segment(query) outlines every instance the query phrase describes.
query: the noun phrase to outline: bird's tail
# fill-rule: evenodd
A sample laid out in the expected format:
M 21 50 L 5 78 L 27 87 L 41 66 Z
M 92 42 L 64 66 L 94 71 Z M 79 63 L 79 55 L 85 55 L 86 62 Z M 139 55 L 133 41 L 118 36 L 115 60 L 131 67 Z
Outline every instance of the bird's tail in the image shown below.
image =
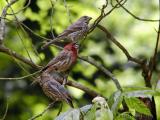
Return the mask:
M 42 50 L 46 48 L 50 45 L 60 40 L 62 40 L 66 37 L 58 37 L 50 41 L 45 43 L 41 48 Z
M 64 85 L 61 85 L 59 88 L 60 92 L 61 91 L 63 99 L 73 108 L 74 108 L 72 101 L 72 98 L 68 90 L 65 89 Z

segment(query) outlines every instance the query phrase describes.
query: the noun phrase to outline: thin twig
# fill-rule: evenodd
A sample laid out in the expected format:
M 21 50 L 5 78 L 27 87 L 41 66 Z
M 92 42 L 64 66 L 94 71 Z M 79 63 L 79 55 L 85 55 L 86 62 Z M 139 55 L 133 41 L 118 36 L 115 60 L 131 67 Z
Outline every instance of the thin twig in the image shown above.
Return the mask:
M 31 74 L 25 76 L 14 78 L 0 78 L 0 80 L 19 80 L 27 78 L 35 75 L 41 72 L 41 70 L 37 71 Z
M 39 117 L 40 117 L 45 113 L 52 107 L 53 107 L 53 106 L 55 102 L 53 102 L 47 106 L 42 112 L 36 115 L 31 118 L 27 119 L 30 120 L 34 120 L 38 118 Z
M 71 16 L 70 11 L 67 4 L 66 0 L 64 0 L 64 5 L 66 9 L 69 20 L 70 23 L 72 24 Z
M 21 9 L 15 12 L 14 13 L 15 14 L 17 14 L 21 12 L 27 8 L 28 8 L 29 4 L 30 6 L 31 0 L 28 0 L 28 3 Z M 10 13 L 5 14 L 8 15 L 13 15 L 13 13 Z
M 105 9 L 106 9 L 108 5 L 108 1 L 106 0 L 106 3 L 102 6 L 101 13 L 99 16 L 94 22 L 91 26 L 88 32 L 88 34 L 91 33 L 102 20 L 103 19 L 108 15 L 115 9 L 116 9 L 119 4 L 116 4 L 112 9 L 105 13 Z M 122 0 L 121 0 L 120 3 L 124 1 Z
M 0 24 L 0 43 L 1 45 L 4 38 L 5 34 L 5 19 L 2 19 L 6 17 L 8 8 L 12 5 L 18 1 L 16 0 L 11 0 L 10 3 L 9 3 L 4 7 L 1 15 Z
M 110 3 L 112 7 L 115 7 L 115 4 L 114 6 L 113 4 L 113 0 L 110 0 Z M 128 0 L 124 0 L 121 2 L 124 2 L 120 4 L 122 5 L 125 4 Z M 122 7 L 119 5 L 117 7 L 116 5 L 116 8 Z M 114 0 L 114 1 L 115 1 L 116 0 Z
M 51 41 L 53 39 L 46 38 L 42 36 L 41 36 L 32 30 L 27 26 L 23 23 L 19 21 L 20 24 L 24 27 L 30 32 L 34 35 L 42 39 L 47 41 Z M 16 20 L 16 22 L 17 22 L 17 21 Z
M 82 60 L 83 60 L 93 65 L 100 70 L 107 76 L 108 76 L 112 79 L 118 90 L 122 91 L 122 88 L 119 82 L 110 71 L 105 68 L 105 67 L 98 63 L 93 59 L 90 57 L 81 56 L 81 57 L 78 58 Z
M 54 7 L 53 2 L 54 1 L 50 0 L 51 6 L 51 10 L 50 19 L 50 23 L 51 29 L 52 39 L 56 38 L 55 37 L 54 33 L 53 32 L 53 9 Z
M 126 8 L 122 5 L 124 4 L 122 4 L 117 0 L 116 0 L 119 6 L 120 6 L 130 15 L 134 18 L 141 21 L 152 22 L 158 22 L 160 20 L 154 20 L 141 18 L 135 15 Z
M 8 103 L 7 101 L 6 106 L 5 112 L 3 116 L 0 120 L 5 120 L 6 116 L 7 116 L 8 108 Z
M 104 14 L 104 12 L 108 5 L 108 1 L 106 1 L 106 3 L 102 6 L 101 11 L 101 13 L 97 19 L 96 17 L 96 19 L 92 25 L 91 26 L 88 32 L 88 34 L 92 32 L 96 27 L 96 26 L 104 17 L 105 12 Z
M 22 63 L 21 63 L 16 59 L 12 56 L 11 56 L 13 59 L 24 72 L 29 75 L 30 73 L 23 65 Z M 36 78 L 32 76 L 31 76 L 30 77 L 34 79 Z M 24 76 L 23 75 L 23 77 L 24 77 Z
M 22 43 L 22 45 L 23 45 L 25 50 L 26 50 L 28 56 L 31 62 L 33 62 L 28 50 L 25 45 L 24 41 L 21 36 L 17 29 L 16 30 L 16 31 Z M 10 8 L 12 12 L 14 17 L 15 17 L 15 19 L 20 27 L 22 26 L 19 24 L 19 20 L 18 19 L 14 13 L 14 11 L 10 5 L 9 8 Z M 9 4 L 7 0 L 6 0 L 8 4 Z M 23 28 L 22 27 L 22 29 L 23 29 Z
M 34 35 L 40 39 L 48 41 L 51 41 L 52 39 L 41 36 L 32 30 L 22 22 L 20 21 L 18 21 L 22 26 Z M 17 23 L 17 21 L 15 20 L 11 20 L 7 18 L 1 17 L 0 18 L 0 19 L 4 19 L 12 23 L 14 22 Z

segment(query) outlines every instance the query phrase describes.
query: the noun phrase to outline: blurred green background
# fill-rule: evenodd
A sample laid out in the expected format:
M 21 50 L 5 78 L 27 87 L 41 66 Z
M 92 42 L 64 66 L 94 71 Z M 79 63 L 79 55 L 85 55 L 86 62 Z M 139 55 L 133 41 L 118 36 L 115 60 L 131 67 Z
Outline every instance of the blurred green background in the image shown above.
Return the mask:
M 105 0 L 66 0 L 69 11 L 69 14 L 67 11 L 63 0 L 52 0 L 54 6 L 53 10 L 52 23 L 51 20 L 51 4 L 50 0 L 32 0 L 30 5 L 24 10 L 16 14 L 17 18 L 36 33 L 47 38 L 52 38 L 51 29 L 51 23 L 53 28 L 53 32 L 55 36 L 63 31 L 70 24 L 70 20 L 73 22 L 81 16 L 86 15 L 93 17 L 91 24 L 100 14 L 100 9 L 105 2 Z M 158 26 L 158 22 L 146 22 L 137 20 L 132 17 L 121 8 L 115 10 L 103 20 L 102 20 L 100 24 L 106 27 L 119 42 L 122 43 L 132 56 L 143 59 L 148 59 L 153 54 L 157 35 L 156 30 Z M 104 34 L 99 29 L 95 29 L 91 34 L 89 34 L 82 46 L 80 51 L 80 55 L 93 57 L 98 62 L 102 64 L 113 73 L 123 87 L 128 86 L 144 86 L 144 82 L 141 71 L 137 65 L 131 62 L 128 62 L 125 56 L 120 49 L 108 40 L 106 38 Z M 31 85 L 33 78 L 29 78 L 21 80 L 12 80 L 10 81 L 6 80 L 0 81 L 0 118 L 2 117 L 5 111 L 7 102 L 9 106 L 6 120 L 23 120 L 28 119 L 44 110 L 44 108 L 52 101 L 47 97 L 45 96 L 38 84 L 34 85 Z M 28 58 L 27 49 L 33 61 L 40 65 L 45 65 L 54 56 L 60 51 L 54 47 L 51 47 L 42 51 L 40 48 L 44 40 L 41 39 L 25 29 L 26 33 L 17 25 L 15 21 L 6 21 L 5 45 L 20 54 Z M 100 71 L 91 65 L 83 61 L 78 60 L 71 73 L 68 79 L 74 80 L 108 97 L 116 91 L 116 88 L 112 81 L 108 78 Z M 33 68 L 7 55 L 0 53 L 0 77 L 20 77 L 28 74 L 27 72 L 31 73 L 35 72 Z M 136 15 L 148 19 L 158 19 L 158 0 L 128 0 L 125 6 Z M 69 90 L 74 99 L 75 106 L 80 107 L 90 103 L 93 98 L 82 91 L 72 87 L 68 87 Z M 50 120 L 56 117 L 60 104 L 56 103 L 55 107 L 38 119 Z M 21 10 L 27 3 L 25 0 L 19 0 L 13 7 L 14 12 Z M 160 113 L 160 104 L 158 96 L 156 99 L 157 113 Z M 0 13 L 6 4 L 5 0 L 0 0 Z M 155 72 L 153 78 L 153 84 L 158 78 L 158 72 Z M 62 111 L 68 111 L 69 107 L 65 102 Z M 14 16 L 8 15 L 7 18 L 11 20 L 15 20 Z M 106 11 L 112 7 L 109 5 Z M 158 52 L 158 58 L 160 58 L 160 52 Z M 160 67 L 160 61 L 156 67 Z M 7 13 L 12 13 L 10 9 Z

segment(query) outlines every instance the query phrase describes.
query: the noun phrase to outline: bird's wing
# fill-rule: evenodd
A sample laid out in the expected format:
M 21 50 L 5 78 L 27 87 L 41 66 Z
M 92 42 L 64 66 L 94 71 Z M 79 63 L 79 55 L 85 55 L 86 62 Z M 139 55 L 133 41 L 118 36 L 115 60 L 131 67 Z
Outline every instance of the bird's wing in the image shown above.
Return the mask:
M 63 97 L 66 102 L 73 108 L 74 108 L 72 101 L 72 98 L 69 93 L 68 90 L 65 89 L 63 85 L 59 86 L 58 87 L 59 91 L 60 90 Z
M 78 31 L 82 30 L 83 25 L 84 23 L 80 21 L 77 21 L 77 22 L 73 24 L 66 29 L 60 34 L 59 33 L 58 37 L 67 36 L 67 35 L 76 31 Z
M 49 94 L 53 95 L 55 97 L 62 98 L 61 92 L 58 87 L 58 86 L 62 85 L 60 84 L 61 83 L 57 84 L 58 82 L 54 80 L 52 80 L 47 83 L 47 87 Z
M 64 86 L 60 84 L 60 83 L 53 79 L 49 81 L 48 80 L 46 87 L 47 85 L 47 90 L 49 91 L 45 93 L 48 94 L 49 97 L 52 97 L 52 99 L 61 100 L 65 100 L 73 109 L 74 107 L 72 102 L 72 98 L 69 93 L 64 87 Z
M 43 69 L 42 71 L 46 70 L 47 68 L 53 65 L 60 64 L 64 63 L 62 62 L 65 61 L 68 56 L 68 52 L 67 52 L 63 50 L 63 51 L 60 52 L 58 56 L 54 57 Z

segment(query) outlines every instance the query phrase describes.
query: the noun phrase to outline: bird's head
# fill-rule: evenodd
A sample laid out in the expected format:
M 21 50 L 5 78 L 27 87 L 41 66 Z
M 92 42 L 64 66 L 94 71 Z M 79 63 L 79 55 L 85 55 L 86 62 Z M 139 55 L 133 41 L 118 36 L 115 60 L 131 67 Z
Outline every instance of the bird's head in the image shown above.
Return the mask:
M 83 21 L 85 21 L 88 25 L 89 21 L 93 18 L 88 16 L 87 16 L 83 16 L 78 20 Z
M 64 47 L 64 50 L 74 51 L 78 51 L 79 45 L 76 43 L 73 42 L 68 44 Z

